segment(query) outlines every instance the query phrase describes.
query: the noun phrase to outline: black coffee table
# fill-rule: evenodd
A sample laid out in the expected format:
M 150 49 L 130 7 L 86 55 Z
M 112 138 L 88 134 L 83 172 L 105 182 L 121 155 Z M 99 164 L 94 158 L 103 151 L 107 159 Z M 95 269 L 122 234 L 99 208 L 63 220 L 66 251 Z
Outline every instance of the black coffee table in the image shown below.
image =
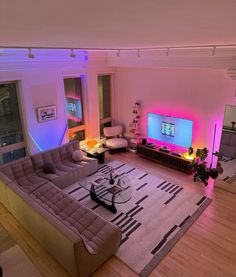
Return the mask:
M 129 201 L 132 195 L 132 189 L 131 180 L 127 176 L 123 175 L 119 177 L 115 178 L 114 184 L 110 184 L 108 176 L 101 173 L 97 173 L 93 175 L 85 178 L 81 180 L 79 180 L 79 184 L 84 188 L 90 192 L 90 196 L 92 200 L 114 213 L 118 212 L 114 204 L 120 204 L 125 203 Z

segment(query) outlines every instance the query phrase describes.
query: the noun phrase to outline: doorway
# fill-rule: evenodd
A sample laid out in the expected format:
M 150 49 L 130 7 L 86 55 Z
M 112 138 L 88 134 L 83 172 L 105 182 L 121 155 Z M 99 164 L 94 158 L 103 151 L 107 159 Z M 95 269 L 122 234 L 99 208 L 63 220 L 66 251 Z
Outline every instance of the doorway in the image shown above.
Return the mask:
M 7 82 L 5 83 L 0 83 L 0 164 L 4 164 L 18 159 L 23 157 L 26 155 L 26 151 L 23 133 L 21 115 L 19 107 L 18 100 L 17 82 Z

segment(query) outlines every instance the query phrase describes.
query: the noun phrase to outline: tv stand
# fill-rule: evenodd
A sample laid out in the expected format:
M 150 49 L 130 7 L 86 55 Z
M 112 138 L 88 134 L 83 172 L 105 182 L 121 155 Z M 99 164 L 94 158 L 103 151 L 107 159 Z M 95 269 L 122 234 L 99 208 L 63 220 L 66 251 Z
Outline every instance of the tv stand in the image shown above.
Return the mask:
M 192 171 L 191 165 L 191 161 L 189 161 L 181 157 L 174 155 L 172 155 L 172 153 L 160 151 L 158 148 L 151 148 L 144 145 L 139 144 L 137 150 L 138 155 L 140 156 L 162 164 L 180 171 L 190 174 Z

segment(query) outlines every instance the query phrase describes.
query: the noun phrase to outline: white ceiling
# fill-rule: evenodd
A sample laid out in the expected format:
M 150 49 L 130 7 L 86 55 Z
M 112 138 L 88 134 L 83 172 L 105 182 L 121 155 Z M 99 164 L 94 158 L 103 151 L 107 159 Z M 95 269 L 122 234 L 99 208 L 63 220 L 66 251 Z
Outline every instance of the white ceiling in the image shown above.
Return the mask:
M 181 45 L 229 44 L 236 43 L 236 0 L 230 0 L 117 0 L 42 0 L 38 1 L 28 0 L 1 0 L 0 13 L 0 46 L 52 47 L 87 48 L 132 48 Z
M 0 0 L 0 63 L 8 61 L 10 54 L 13 62 L 17 57 L 14 51 L 1 49 L 5 47 L 27 47 L 78 48 L 87 49 L 92 48 L 121 49 L 119 58 L 116 51 L 108 51 L 108 61 L 110 65 L 117 66 L 162 66 L 206 67 L 222 69 L 236 68 L 236 0 L 111 0 L 42 0 L 38 1 L 28 0 Z M 218 45 L 235 44 L 234 48 L 225 49 L 217 48 L 212 58 L 212 48 L 197 49 L 175 49 L 171 48 L 167 56 L 166 49 L 147 51 L 141 50 L 137 55 L 137 49 L 152 47 L 195 46 L 207 45 Z M 127 54 L 123 49 L 134 49 L 136 50 Z M 34 48 L 35 58 L 40 57 Z M 23 55 L 27 58 L 26 48 Z

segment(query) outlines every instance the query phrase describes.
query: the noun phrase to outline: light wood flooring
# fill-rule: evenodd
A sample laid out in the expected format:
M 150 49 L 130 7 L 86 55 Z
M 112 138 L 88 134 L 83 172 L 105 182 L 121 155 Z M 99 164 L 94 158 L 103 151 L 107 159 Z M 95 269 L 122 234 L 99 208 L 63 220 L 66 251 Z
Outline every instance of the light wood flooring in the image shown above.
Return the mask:
M 139 157 L 133 153 L 120 153 L 111 155 L 107 154 L 107 159 L 116 159 L 133 165 L 160 177 L 185 187 L 190 190 L 199 192 L 213 199 L 212 203 L 203 213 L 200 217 L 177 243 L 169 253 L 153 271 L 150 275 L 151 277 L 158 276 L 172 276 L 176 277 L 181 276 L 213 277 L 218 276 L 236 276 L 236 195 L 232 193 L 215 188 L 212 181 L 206 188 L 202 183 L 194 183 L 191 176 L 166 167 Z M 0 206 L 0 223 L 9 233 L 30 259 L 43 276 L 52 277 L 64 277 L 69 276 L 60 265 L 40 246 L 38 242 L 29 235 L 26 231 L 3 206 Z M 93 276 L 98 277 L 110 276 L 115 277 L 125 276 L 132 277 L 137 275 L 117 258 L 113 257 L 103 265 Z

